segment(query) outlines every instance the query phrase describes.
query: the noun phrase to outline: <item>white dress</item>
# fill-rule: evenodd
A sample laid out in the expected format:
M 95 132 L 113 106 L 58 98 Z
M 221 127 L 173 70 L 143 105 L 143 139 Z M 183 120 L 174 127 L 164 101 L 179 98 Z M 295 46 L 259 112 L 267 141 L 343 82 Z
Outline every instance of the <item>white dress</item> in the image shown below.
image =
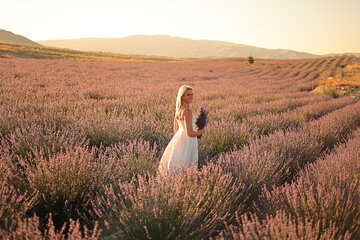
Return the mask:
M 185 127 L 185 120 L 181 120 L 177 119 L 178 124 L 179 128 L 178 130 L 170 141 L 165 150 L 161 158 L 160 163 L 158 169 L 161 175 L 165 174 L 166 175 L 169 171 L 174 172 L 173 170 L 180 170 L 187 166 L 191 164 L 198 164 L 198 142 L 197 137 L 191 137 L 186 134 Z M 192 114 L 192 127 L 193 131 L 197 131 L 196 120 Z

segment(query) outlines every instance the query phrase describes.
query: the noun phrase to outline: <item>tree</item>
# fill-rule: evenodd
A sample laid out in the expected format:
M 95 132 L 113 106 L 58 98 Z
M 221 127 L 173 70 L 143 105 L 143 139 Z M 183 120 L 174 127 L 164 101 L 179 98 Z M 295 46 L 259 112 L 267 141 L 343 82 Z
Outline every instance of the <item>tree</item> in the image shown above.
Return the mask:
M 247 56 L 249 57 L 247 58 L 249 63 L 251 64 L 254 63 L 254 57 L 250 55 L 251 56 Z

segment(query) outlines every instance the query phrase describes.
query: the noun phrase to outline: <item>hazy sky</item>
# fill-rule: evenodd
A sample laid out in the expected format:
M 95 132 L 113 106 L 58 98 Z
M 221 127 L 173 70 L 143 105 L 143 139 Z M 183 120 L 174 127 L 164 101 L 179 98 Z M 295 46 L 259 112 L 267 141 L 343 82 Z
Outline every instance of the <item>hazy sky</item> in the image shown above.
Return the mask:
M 89 0 L 0 0 L 0 28 L 25 36 L 33 40 L 44 40 L 91 37 L 117 38 L 132 35 L 166 35 L 184 37 L 194 39 L 204 39 L 226 41 L 260 47 L 275 49 L 280 48 L 308 52 L 316 54 L 354 52 L 360 52 L 360 0 L 234 0 L 103 0 L 99 1 Z

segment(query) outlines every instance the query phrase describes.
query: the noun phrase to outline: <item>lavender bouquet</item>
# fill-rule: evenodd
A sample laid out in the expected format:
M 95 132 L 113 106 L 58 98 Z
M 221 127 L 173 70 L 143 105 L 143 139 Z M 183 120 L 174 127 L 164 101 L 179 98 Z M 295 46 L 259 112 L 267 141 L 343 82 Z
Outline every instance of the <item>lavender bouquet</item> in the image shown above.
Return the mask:
M 200 109 L 200 113 L 197 118 L 196 120 L 196 124 L 198 127 L 198 129 L 202 129 L 206 126 L 207 116 L 209 111 L 205 110 L 202 106 Z M 202 135 L 200 135 L 196 137 L 199 139 L 201 139 Z

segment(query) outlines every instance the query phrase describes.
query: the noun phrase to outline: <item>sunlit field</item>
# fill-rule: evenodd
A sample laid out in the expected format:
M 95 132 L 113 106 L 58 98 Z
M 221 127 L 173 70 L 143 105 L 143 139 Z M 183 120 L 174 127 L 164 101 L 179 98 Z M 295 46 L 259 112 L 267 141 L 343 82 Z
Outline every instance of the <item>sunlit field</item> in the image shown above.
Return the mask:
M 53 239 L 71 238 L 108 239 L 360 239 L 360 104 L 358 94 L 349 94 L 342 96 L 314 91 L 324 79 L 339 76 L 350 69 L 345 66 L 360 63 L 358 58 L 345 56 L 296 60 L 273 60 L 257 59 L 250 65 L 245 58 L 172 62 L 108 61 L 25 59 L 10 57 L 0 59 L 0 238 L 23 239 L 27 237 Z M 191 107 L 196 117 L 201 106 L 209 110 L 206 132 L 199 141 L 199 167 L 191 166 L 183 173 L 175 176 L 159 177 L 156 172 L 162 153 L 173 135 L 173 122 L 177 89 L 185 83 L 193 87 L 194 101 Z

